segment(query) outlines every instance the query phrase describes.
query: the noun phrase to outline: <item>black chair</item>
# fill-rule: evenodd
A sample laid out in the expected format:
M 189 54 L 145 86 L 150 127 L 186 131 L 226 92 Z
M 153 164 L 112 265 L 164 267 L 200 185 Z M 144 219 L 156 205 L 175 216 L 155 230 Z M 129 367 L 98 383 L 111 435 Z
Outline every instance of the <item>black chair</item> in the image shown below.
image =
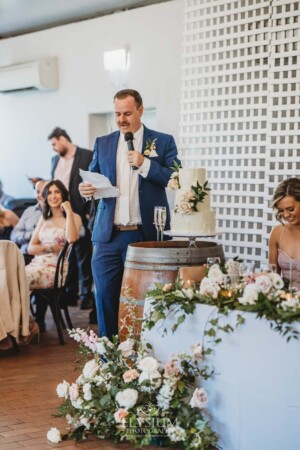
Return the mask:
M 20 218 L 25 209 L 37 203 L 37 200 L 34 198 L 19 198 L 17 199 L 12 199 L 5 202 L 4 207 L 10 210 L 11 210 Z
M 54 285 L 52 289 L 34 289 L 31 293 L 31 298 L 34 296 L 37 302 L 40 300 L 42 301 L 46 301 L 50 308 L 57 330 L 60 344 L 64 345 L 64 340 L 62 328 L 67 329 L 62 315 L 62 311 L 64 311 L 65 318 L 70 329 L 74 328 L 69 315 L 67 302 L 64 299 L 63 292 L 64 294 L 64 281 L 63 271 L 64 263 L 66 259 L 68 260 L 71 254 L 72 246 L 67 242 L 62 249 L 59 254 L 56 269 L 54 281 Z

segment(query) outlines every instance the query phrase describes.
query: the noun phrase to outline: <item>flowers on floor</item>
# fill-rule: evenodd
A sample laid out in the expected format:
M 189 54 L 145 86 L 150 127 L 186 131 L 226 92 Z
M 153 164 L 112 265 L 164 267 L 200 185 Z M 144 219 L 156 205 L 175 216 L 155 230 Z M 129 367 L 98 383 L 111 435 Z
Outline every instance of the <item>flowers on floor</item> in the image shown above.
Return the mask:
M 66 417 L 69 429 L 63 436 L 56 428 L 49 430 L 47 437 L 52 443 L 69 438 L 84 439 L 91 433 L 101 439 L 113 439 L 117 442 L 127 441 L 136 446 L 148 445 L 154 441 L 168 445 L 182 446 L 187 449 L 203 449 L 218 448 L 216 434 L 211 430 L 205 412 L 208 396 L 204 388 L 198 385 L 203 379 L 207 379 L 211 374 L 202 361 L 203 350 L 200 344 L 194 345 L 190 354 L 171 355 L 164 367 L 150 354 L 151 348 L 150 343 L 145 346 L 131 338 L 119 345 L 116 337 L 113 342 L 104 337 L 98 338 L 93 331 L 86 332 L 80 329 L 69 331 L 70 336 L 79 343 L 81 359 L 81 372 L 74 383 L 64 381 L 57 386 L 57 395 L 64 400 L 57 415 Z
M 298 332 L 289 325 L 295 321 L 300 321 L 300 292 L 291 291 L 284 286 L 284 280 L 276 273 L 268 273 L 264 272 L 245 276 L 243 264 L 236 260 L 229 260 L 228 262 L 214 265 L 207 269 L 207 274 L 199 284 L 185 289 L 180 281 L 173 284 L 162 284 L 156 283 L 156 288 L 147 292 L 147 296 L 154 300 L 152 304 L 151 311 L 143 325 L 150 330 L 159 320 L 164 320 L 172 310 L 175 317 L 172 329 L 173 333 L 185 319 L 186 314 L 193 314 L 197 304 L 206 304 L 216 306 L 220 313 L 227 314 L 229 310 L 238 310 L 256 313 L 257 317 L 269 320 L 274 329 L 289 339 L 298 337 Z M 240 314 L 237 319 L 241 324 L 244 320 Z

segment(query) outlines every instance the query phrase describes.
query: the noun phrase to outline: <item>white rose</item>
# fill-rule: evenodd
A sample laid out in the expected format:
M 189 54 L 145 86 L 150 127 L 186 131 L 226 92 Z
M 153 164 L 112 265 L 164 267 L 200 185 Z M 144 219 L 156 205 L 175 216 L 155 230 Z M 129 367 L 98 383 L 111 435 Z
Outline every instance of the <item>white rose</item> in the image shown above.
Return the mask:
M 161 381 L 162 383 L 160 371 L 156 370 L 155 371 L 147 372 L 142 372 L 138 379 L 139 384 L 141 384 L 145 381 L 149 381 L 150 382 L 150 386 L 141 386 L 141 391 L 145 392 L 149 392 L 161 386 Z
M 269 276 L 275 289 L 279 290 L 283 288 L 284 287 L 284 283 L 282 279 L 279 274 L 275 273 L 270 273 Z
M 83 392 L 84 396 L 83 394 L 84 399 L 88 401 L 92 399 L 91 384 L 89 383 L 85 383 L 83 386 Z
M 63 383 L 58 384 L 56 390 L 58 397 L 63 398 L 68 398 L 69 386 L 70 386 L 69 383 L 64 380 Z
M 198 343 L 192 346 L 192 355 L 194 359 L 198 360 L 203 358 L 203 348 L 201 344 L 199 343 Z
M 194 292 L 192 288 L 183 288 L 182 290 L 186 297 L 190 299 L 192 299 L 194 296 Z
M 47 433 L 47 438 L 50 442 L 54 443 L 58 443 L 62 440 L 60 431 L 56 428 L 51 428 Z
M 72 384 L 69 388 L 69 396 L 71 401 L 76 401 L 79 397 L 79 388 L 77 384 L 76 383 L 72 383 Z
M 65 418 L 66 418 L 67 423 L 71 425 L 73 423 L 73 419 L 71 415 L 70 414 L 66 414 Z
M 220 270 L 219 265 L 215 264 L 211 266 L 208 273 L 208 278 L 215 283 L 222 284 L 225 282 L 226 277 L 222 271 Z
M 138 391 L 133 389 L 128 388 L 123 391 L 118 392 L 116 396 L 116 400 L 120 406 L 122 406 L 127 410 L 131 408 L 136 404 L 138 397 Z
M 87 362 L 84 367 L 83 370 L 83 375 L 86 379 L 90 379 L 94 377 L 96 374 L 99 368 L 99 366 L 94 359 L 92 360 Z
M 288 300 L 282 302 L 281 305 L 282 306 L 284 310 L 290 309 L 295 310 L 300 307 L 300 300 L 297 298 L 292 298 Z
M 179 203 L 176 208 L 176 212 L 178 212 L 180 214 L 191 214 L 192 212 L 192 206 L 189 202 L 185 202 L 183 201 Z
M 97 342 L 95 346 L 95 348 L 96 352 L 100 354 L 100 355 L 104 355 L 106 352 L 106 350 L 104 344 L 101 342 Z
M 201 282 L 199 291 L 200 295 L 209 296 L 213 298 L 213 299 L 217 299 L 220 290 L 220 286 L 216 283 L 209 279 L 210 278 L 204 277 Z
M 226 262 L 226 266 L 227 272 L 230 277 L 238 277 L 243 275 L 243 268 L 242 264 L 232 259 Z
M 138 368 L 143 372 L 152 372 L 157 371 L 158 367 L 158 362 L 155 358 L 151 357 L 146 357 L 142 359 L 141 359 L 138 364 Z
M 197 408 L 201 409 L 206 406 L 208 399 L 208 397 L 206 391 L 205 392 L 204 388 L 196 388 L 190 401 L 190 403 L 189 403 L 192 408 Z
M 131 355 L 132 355 L 133 351 L 134 343 L 133 339 L 127 339 L 127 340 L 119 344 L 118 349 L 119 350 L 121 351 L 123 357 L 127 357 Z
M 77 409 L 82 409 L 83 401 L 81 398 L 76 399 L 78 400 L 72 401 L 71 402 L 72 406 Z
M 241 298 L 238 298 L 239 303 L 246 305 L 248 304 L 253 305 L 256 303 L 258 296 L 258 292 L 255 284 L 249 284 L 248 286 L 247 284 L 244 290 L 243 295 Z
M 167 434 L 171 441 L 176 442 L 180 441 L 184 441 L 186 438 L 186 434 L 185 430 L 181 427 L 177 425 L 175 426 L 171 426 L 167 428 Z
M 88 431 L 90 428 L 90 424 L 88 419 L 84 417 L 80 419 L 80 424 L 83 425 Z
M 256 277 L 255 282 L 256 287 L 258 292 L 261 292 L 265 294 L 269 293 L 272 287 L 272 282 L 269 276 L 267 275 L 263 275 Z

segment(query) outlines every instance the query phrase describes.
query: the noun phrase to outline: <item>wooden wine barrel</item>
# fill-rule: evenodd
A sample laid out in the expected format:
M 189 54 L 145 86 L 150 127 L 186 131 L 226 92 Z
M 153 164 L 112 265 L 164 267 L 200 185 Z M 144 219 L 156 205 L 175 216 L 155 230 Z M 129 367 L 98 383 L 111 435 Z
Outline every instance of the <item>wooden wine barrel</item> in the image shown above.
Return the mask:
M 121 341 L 125 340 L 128 333 L 127 325 L 133 325 L 128 313 L 133 310 L 137 321 L 135 328 L 136 333 L 140 335 L 143 314 L 145 294 L 148 290 L 155 287 L 154 282 L 167 283 L 171 283 L 175 281 L 178 273 L 178 269 L 183 266 L 189 266 L 202 265 L 206 263 L 208 257 L 219 257 L 224 261 L 224 254 L 222 245 L 212 242 L 200 241 L 196 241 L 196 248 L 190 248 L 187 241 L 173 241 L 156 242 L 144 242 L 134 243 L 129 245 L 127 251 L 120 298 L 119 311 L 119 336 Z

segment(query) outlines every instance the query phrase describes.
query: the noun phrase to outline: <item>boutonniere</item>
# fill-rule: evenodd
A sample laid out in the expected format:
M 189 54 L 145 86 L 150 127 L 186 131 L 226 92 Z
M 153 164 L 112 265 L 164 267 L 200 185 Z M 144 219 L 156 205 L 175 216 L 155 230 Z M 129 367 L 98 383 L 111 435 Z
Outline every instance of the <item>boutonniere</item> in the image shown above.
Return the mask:
M 155 142 L 157 139 L 157 138 L 153 140 L 149 139 L 147 140 L 146 145 L 144 150 L 143 155 L 147 157 L 157 157 L 158 155 L 156 151 L 156 146 Z

